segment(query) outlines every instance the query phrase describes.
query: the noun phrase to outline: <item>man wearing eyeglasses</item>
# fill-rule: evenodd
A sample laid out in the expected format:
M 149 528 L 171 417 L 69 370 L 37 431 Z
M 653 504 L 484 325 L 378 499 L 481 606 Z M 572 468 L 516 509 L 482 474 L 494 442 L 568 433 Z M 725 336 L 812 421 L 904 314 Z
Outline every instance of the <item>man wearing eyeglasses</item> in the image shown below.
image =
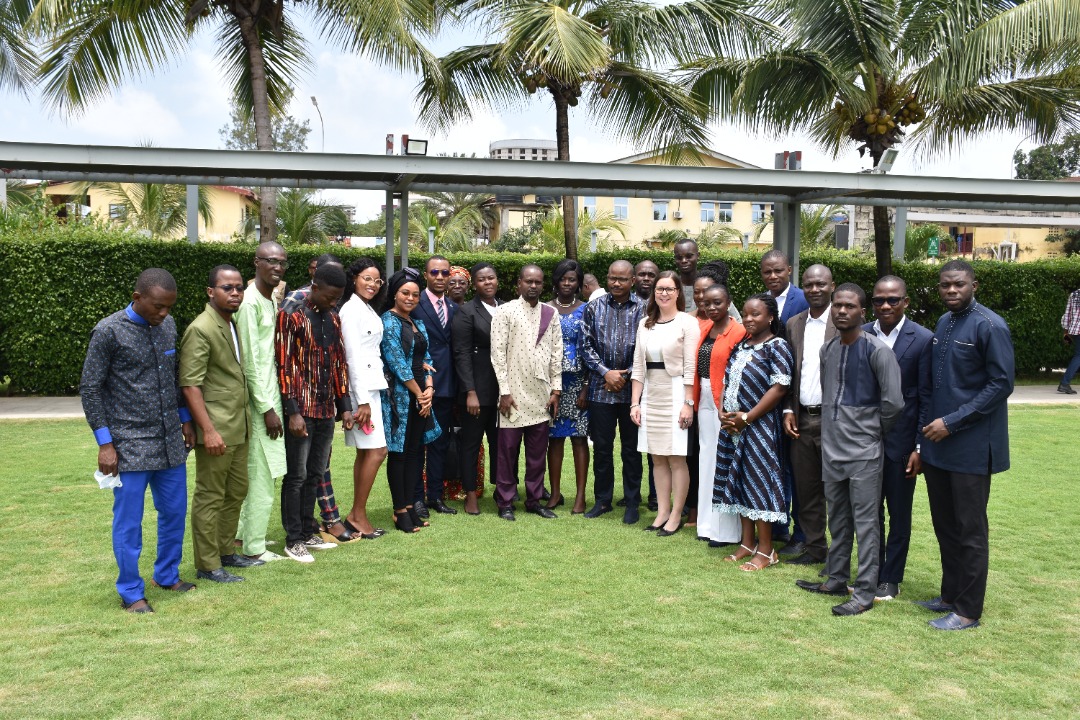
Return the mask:
M 244 555 L 250 559 L 277 560 L 283 557 L 267 550 L 265 536 L 274 498 L 275 483 L 287 470 L 280 389 L 277 380 L 274 339 L 278 307 L 275 291 L 289 265 L 285 249 L 277 242 L 264 242 L 257 247 L 254 261 L 255 278 L 244 294 L 244 298 L 235 316 L 235 323 L 245 351 L 244 366 L 249 396 L 249 410 L 251 414 L 250 445 L 248 456 L 248 491 L 241 510 L 237 534 Z
M 221 583 L 237 582 L 244 579 L 229 572 L 225 567 L 251 567 L 264 564 L 262 560 L 253 560 L 236 553 L 234 543 L 240 512 L 248 488 L 248 396 L 242 344 L 233 319 L 241 304 L 244 292 L 243 277 L 233 265 L 218 265 L 210 271 L 207 292 L 209 300 L 203 312 L 186 329 L 180 345 L 180 385 L 196 427 L 196 485 L 192 500 L 191 519 L 195 566 L 198 578 Z
M 884 439 L 883 481 L 879 511 L 879 572 L 875 601 L 888 601 L 898 596 L 903 581 L 911 534 L 913 499 L 917 475 L 921 472 L 920 451 L 922 440 L 920 429 L 926 424 L 931 392 L 931 354 L 933 333 L 917 324 L 905 315 L 909 302 L 905 280 L 890 274 L 878 280 L 874 287 L 871 299 L 876 320 L 863 326 L 863 330 L 876 336 L 892 349 L 900 368 L 904 410 Z M 885 512 L 887 504 L 889 519 L 887 540 L 885 534 Z
M 446 295 L 450 274 L 450 263 L 445 257 L 434 255 L 426 262 L 424 276 L 426 286 L 419 303 L 412 313 L 413 318 L 423 321 L 428 333 L 430 354 L 435 371 L 432 411 L 440 428 L 453 427 L 453 410 L 456 388 L 451 339 L 451 322 L 459 307 Z M 426 469 L 426 506 L 423 471 L 415 479 L 414 506 L 421 518 L 429 517 L 429 508 L 444 514 L 456 514 L 457 510 L 446 505 L 443 499 L 444 468 L 452 434 L 444 431 L 437 439 L 423 448 L 427 460 L 419 466 Z

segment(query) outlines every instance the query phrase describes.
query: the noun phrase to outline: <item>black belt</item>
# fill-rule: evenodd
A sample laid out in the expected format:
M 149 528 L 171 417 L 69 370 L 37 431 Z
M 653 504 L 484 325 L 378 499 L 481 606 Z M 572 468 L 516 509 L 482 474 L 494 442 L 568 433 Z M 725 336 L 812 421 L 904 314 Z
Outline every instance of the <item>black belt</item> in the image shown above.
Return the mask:
M 820 416 L 822 411 L 822 405 L 816 405 L 814 406 L 801 406 L 803 411 L 805 411 L 808 415 L 813 416 Z
M 664 369 L 666 368 L 664 361 L 648 361 L 645 368 L 653 370 Z

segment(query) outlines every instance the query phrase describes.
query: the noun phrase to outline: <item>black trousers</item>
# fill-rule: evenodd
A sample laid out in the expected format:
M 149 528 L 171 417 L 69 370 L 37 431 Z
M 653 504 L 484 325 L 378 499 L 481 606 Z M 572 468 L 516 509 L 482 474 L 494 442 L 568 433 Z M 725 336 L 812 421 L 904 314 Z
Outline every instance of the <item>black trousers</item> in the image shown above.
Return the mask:
M 399 510 L 413 503 L 413 478 L 420 473 L 423 465 L 423 438 L 426 419 L 421 417 L 415 399 L 411 397 L 409 406 L 402 452 L 387 452 L 386 471 L 394 509 Z
M 906 461 L 895 462 L 885 457 L 883 471 L 882 499 L 879 505 L 880 550 L 878 583 L 899 583 L 903 582 L 911 535 L 913 499 L 917 479 L 905 477 Z M 885 529 L 885 518 L 886 504 L 888 511 L 888 533 L 886 538 Z
M 307 437 L 294 437 L 287 427 L 284 436 L 287 464 L 287 471 L 282 481 L 281 498 L 282 523 L 286 532 L 286 546 L 300 542 L 317 533 L 318 527 L 313 518 L 317 485 L 322 482 L 326 471 L 334 436 L 335 418 L 305 418 Z
M 811 415 L 804 410 L 799 413 L 797 424 L 800 438 L 790 441 L 790 460 L 794 476 L 795 492 L 797 499 L 798 524 L 805 538 L 805 552 L 814 559 L 824 560 L 828 552 L 826 536 L 827 515 L 825 486 L 822 477 L 821 432 L 821 415 Z M 797 510 L 794 501 L 791 509 Z
M 955 605 L 957 615 L 978 620 L 982 614 L 987 581 L 989 556 L 987 508 L 990 491 L 991 478 L 989 474 L 971 474 L 954 472 L 923 464 L 933 524 L 939 545 L 942 569 L 941 600 Z
M 624 496 L 627 507 L 635 507 L 641 504 L 641 489 L 642 467 L 641 453 L 637 449 L 638 426 L 631 420 L 629 403 L 614 404 L 595 402 L 589 402 L 590 433 L 594 443 L 594 495 L 597 504 L 612 506 L 614 490 L 614 469 L 613 454 L 616 429 L 620 437 Z
M 449 429 L 453 424 L 454 399 L 447 397 L 432 397 L 432 412 L 443 433 L 425 447 L 422 443 L 420 448 L 421 456 L 420 463 L 413 471 L 414 490 L 412 500 L 417 501 L 425 501 L 424 457 L 426 454 L 426 496 L 428 501 L 442 500 L 444 491 L 444 466 L 450 446 L 451 437 Z
M 498 406 L 482 406 L 478 416 L 474 417 L 463 407 L 459 407 L 460 412 L 461 428 L 459 436 L 459 457 L 462 488 L 467 492 L 477 491 L 478 462 L 483 438 L 487 436 L 489 452 L 489 461 L 487 465 L 491 477 L 495 478 L 497 452 Z

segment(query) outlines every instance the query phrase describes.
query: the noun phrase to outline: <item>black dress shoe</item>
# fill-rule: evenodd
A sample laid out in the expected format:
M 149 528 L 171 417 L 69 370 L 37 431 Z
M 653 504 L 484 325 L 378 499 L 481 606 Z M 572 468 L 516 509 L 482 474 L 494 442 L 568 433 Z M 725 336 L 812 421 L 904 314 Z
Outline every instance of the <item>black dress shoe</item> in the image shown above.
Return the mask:
M 627 506 L 624 512 L 623 523 L 630 525 L 635 524 L 639 521 L 640 517 L 639 509 L 637 505 L 630 506 Z
M 445 504 L 442 499 L 435 499 L 433 500 L 429 500 L 427 504 L 432 509 L 441 514 L 447 514 L 451 515 L 459 513 L 457 510 Z
M 240 554 L 234 554 L 226 556 L 221 556 L 220 559 L 222 566 L 229 567 L 244 568 L 261 566 L 265 564 L 265 561 L 257 559 L 252 559 Z
M 922 601 L 916 601 L 913 603 L 928 610 L 935 613 L 950 613 L 955 610 L 955 606 L 950 603 L 944 602 L 940 596 L 938 596 L 930 600 Z
M 122 608 L 128 612 L 136 614 L 142 614 L 155 613 L 152 607 L 145 598 L 141 598 L 141 599 L 128 603 L 121 601 Z
M 785 560 L 785 564 L 802 565 L 810 565 L 821 564 L 825 562 L 825 558 L 817 558 L 812 556 L 808 553 L 805 552 L 789 560 Z
M 585 513 L 584 516 L 591 519 L 612 511 L 612 507 L 609 505 L 605 505 L 598 503 Z
M 544 489 L 542 493 L 541 498 L 542 501 L 546 501 L 550 500 L 551 496 L 551 495 L 547 488 L 544 488 Z
M 648 499 L 647 506 L 648 510 L 652 512 L 658 512 L 658 502 L 655 497 L 651 497 Z
M 819 583 L 807 580 L 797 579 L 794 583 L 800 588 L 815 593 L 836 596 L 846 596 L 849 594 L 845 586 L 831 586 L 827 583 Z
M 231 583 L 244 581 L 244 578 L 230 573 L 222 568 L 218 568 L 211 572 L 197 570 L 197 578 L 202 579 L 209 580 L 220 583 Z
M 625 497 L 620 499 L 620 500 L 616 502 L 616 506 L 621 507 L 625 507 L 627 503 L 626 499 Z
M 928 623 L 933 628 L 946 631 L 972 629 L 978 627 L 981 623 L 976 619 L 965 619 L 953 612 L 949 614 L 939 619 L 933 620 Z
M 509 521 L 515 521 L 516 519 L 514 512 L 511 508 L 506 508 L 504 509 L 500 509 L 498 515 L 500 518 Z
M 427 507 L 423 501 L 418 501 L 413 504 L 413 508 L 418 516 L 423 519 L 429 519 L 430 513 Z
M 832 608 L 832 613 L 837 616 L 852 616 L 864 613 L 874 608 L 873 602 L 868 605 L 861 605 L 853 599 L 843 603 Z
M 800 541 L 795 542 L 788 542 L 783 548 L 778 551 L 778 555 L 783 556 L 796 556 L 804 553 L 805 543 Z
M 527 508 L 527 512 L 534 514 L 546 519 L 557 519 L 557 514 L 545 506 L 539 505 L 532 508 Z

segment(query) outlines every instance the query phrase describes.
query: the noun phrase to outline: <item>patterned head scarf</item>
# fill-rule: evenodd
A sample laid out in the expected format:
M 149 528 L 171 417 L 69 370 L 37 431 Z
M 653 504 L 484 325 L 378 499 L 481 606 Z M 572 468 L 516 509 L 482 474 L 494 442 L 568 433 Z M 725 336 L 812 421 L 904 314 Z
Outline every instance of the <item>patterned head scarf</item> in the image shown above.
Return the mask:
M 459 266 L 451 266 L 450 271 L 450 277 L 463 277 L 465 280 L 467 285 L 471 285 L 471 275 L 466 268 Z

